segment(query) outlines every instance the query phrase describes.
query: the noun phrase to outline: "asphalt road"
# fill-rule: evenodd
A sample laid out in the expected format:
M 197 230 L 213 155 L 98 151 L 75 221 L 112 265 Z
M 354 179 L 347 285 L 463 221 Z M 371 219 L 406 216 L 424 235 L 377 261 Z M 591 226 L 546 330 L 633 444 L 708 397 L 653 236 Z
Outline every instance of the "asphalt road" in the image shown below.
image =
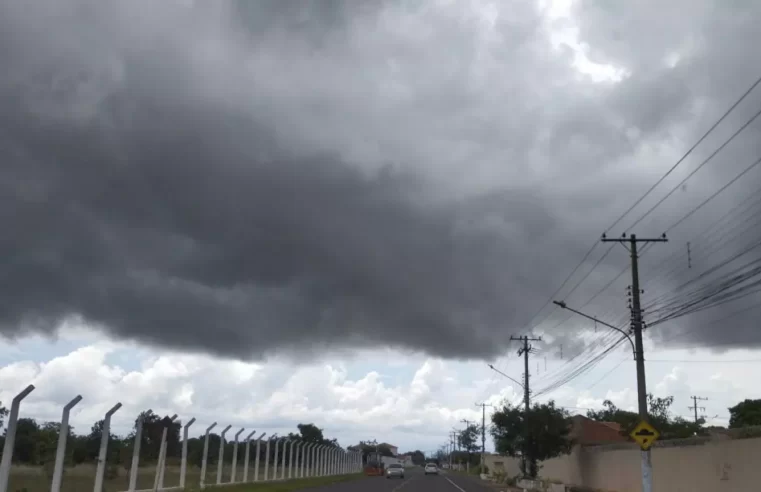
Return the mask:
M 422 469 L 408 469 L 405 479 L 388 479 L 384 477 L 369 477 L 359 482 L 354 481 L 335 484 L 328 486 L 308 489 L 312 492 L 443 492 L 494 492 L 495 488 L 488 488 L 467 477 L 450 474 L 431 475 L 425 476 Z

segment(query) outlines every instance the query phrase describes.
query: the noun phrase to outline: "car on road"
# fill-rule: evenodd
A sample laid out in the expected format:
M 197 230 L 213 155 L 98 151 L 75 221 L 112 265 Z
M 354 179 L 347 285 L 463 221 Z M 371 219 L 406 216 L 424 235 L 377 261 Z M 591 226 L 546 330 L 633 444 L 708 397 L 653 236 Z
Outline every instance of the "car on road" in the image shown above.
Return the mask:
M 427 463 L 424 469 L 425 475 L 434 474 L 438 475 L 438 468 L 436 464 L 434 463 Z
M 404 468 L 401 464 L 393 463 L 388 465 L 386 472 L 386 478 L 389 479 L 396 477 L 404 479 Z

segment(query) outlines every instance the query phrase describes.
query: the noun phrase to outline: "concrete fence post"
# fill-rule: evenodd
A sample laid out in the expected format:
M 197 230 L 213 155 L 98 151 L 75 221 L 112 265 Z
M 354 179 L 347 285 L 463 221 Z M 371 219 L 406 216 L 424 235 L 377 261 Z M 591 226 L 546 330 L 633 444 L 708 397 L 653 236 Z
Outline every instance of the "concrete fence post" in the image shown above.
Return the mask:
M 322 476 L 322 464 L 324 460 L 324 455 L 326 450 L 326 446 L 320 444 L 317 451 L 315 476 Z
M 205 480 L 207 468 L 208 459 L 209 443 L 210 431 L 217 425 L 216 421 L 207 428 L 205 432 L 203 452 L 202 459 L 201 472 L 199 482 L 199 488 L 204 490 L 205 486 Z
M 16 431 L 20 405 L 21 401 L 35 389 L 34 385 L 29 385 L 13 398 L 6 426 L 6 434 L 3 449 L 2 459 L 0 462 L 0 492 L 7 492 L 13 452 L 14 452 Z
M 70 412 L 73 407 L 82 400 L 82 396 L 78 395 L 64 406 L 59 431 L 58 441 L 55 459 L 53 474 L 51 484 L 51 492 L 60 492 L 63 472 L 64 461 L 66 452 L 67 440 L 69 432 L 69 422 Z
M 311 443 L 305 443 L 302 447 L 301 454 L 300 470 L 299 477 L 303 479 L 305 475 L 306 463 L 308 457 L 308 453 L 311 445 Z
M 306 477 L 309 476 L 309 472 L 311 464 L 310 460 L 313 447 L 314 447 L 314 443 L 307 444 L 303 454 L 302 473 L 302 477 Z
M 266 436 L 266 433 L 262 433 L 256 440 L 256 449 L 254 477 L 254 482 L 258 482 L 259 478 L 260 464 L 260 447 L 262 438 Z
M 273 461 L 273 475 L 272 479 L 277 481 L 278 477 L 278 470 L 279 448 L 279 442 L 283 439 L 278 438 L 280 439 L 275 440 L 274 454 Z
M 249 434 L 245 439 L 245 448 L 244 459 L 245 461 L 243 471 L 243 475 L 242 482 L 245 483 L 248 481 L 248 477 L 250 457 L 250 444 L 252 436 L 255 434 L 256 430 L 252 430 Z
M 179 483 L 179 487 L 184 490 L 186 481 L 187 468 L 188 450 L 188 438 L 189 427 L 195 423 L 196 419 L 192 417 L 183 428 L 183 437 L 182 450 L 181 463 Z
M 296 473 L 299 478 L 304 478 L 305 464 L 309 443 L 305 442 L 302 442 L 300 453 L 300 460 L 298 463 L 298 469 Z
M 122 403 L 118 403 L 108 411 L 105 415 L 103 423 L 101 440 L 94 484 L 94 492 L 102 492 L 105 471 L 107 460 L 107 453 L 110 436 L 110 424 L 112 415 L 122 407 Z
M 265 456 L 264 477 L 264 481 L 268 481 L 269 477 L 270 459 L 270 448 L 272 441 L 277 438 L 277 434 L 274 434 L 267 440 L 267 444 L 265 450 Z
M 285 479 L 287 453 L 288 445 L 292 441 L 285 439 L 283 443 L 282 452 L 281 462 L 281 466 L 280 479 L 283 480 Z
M 131 463 L 129 483 L 128 488 L 128 492 L 135 492 L 137 484 L 138 468 L 139 467 L 140 451 L 142 440 L 143 416 L 141 413 L 137 418 L 135 426 L 136 430 L 134 439 L 132 463 Z
M 169 429 L 177 418 L 177 413 L 171 416 L 164 426 L 160 443 L 159 454 L 157 465 L 156 474 L 154 482 L 154 490 L 160 490 L 164 488 L 164 483 L 165 467 L 167 448 L 167 437 Z
M 241 428 L 234 436 L 234 441 L 232 463 L 231 476 L 230 483 L 234 484 L 236 479 L 237 460 L 238 456 L 239 441 L 239 437 L 246 428 Z
M 222 477 L 224 461 L 225 445 L 225 436 L 226 434 L 232 426 L 228 424 L 220 434 L 220 446 L 218 456 L 217 474 L 216 481 L 216 485 L 222 485 Z
M 291 446 L 290 456 L 289 460 L 289 464 L 288 479 L 293 479 L 294 452 L 294 447 L 296 451 L 295 456 L 296 460 L 298 460 L 298 449 L 301 444 L 301 441 L 295 441 Z M 298 462 L 296 471 L 298 472 Z

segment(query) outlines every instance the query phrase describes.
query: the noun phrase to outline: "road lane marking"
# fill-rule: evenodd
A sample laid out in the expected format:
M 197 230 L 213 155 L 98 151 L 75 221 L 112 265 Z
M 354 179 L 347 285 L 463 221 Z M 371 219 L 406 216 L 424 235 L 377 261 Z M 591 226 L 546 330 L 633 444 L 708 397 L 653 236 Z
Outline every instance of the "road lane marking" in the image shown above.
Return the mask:
M 461 492 L 466 492 L 465 490 L 455 483 L 448 478 L 449 477 L 444 476 L 445 479 L 452 485 Z
M 405 486 L 411 481 L 414 479 L 412 478 L 404 480 L 403 478 L 403 482 L 392 489 L 391 492 L 396 492 L 400 490 Z

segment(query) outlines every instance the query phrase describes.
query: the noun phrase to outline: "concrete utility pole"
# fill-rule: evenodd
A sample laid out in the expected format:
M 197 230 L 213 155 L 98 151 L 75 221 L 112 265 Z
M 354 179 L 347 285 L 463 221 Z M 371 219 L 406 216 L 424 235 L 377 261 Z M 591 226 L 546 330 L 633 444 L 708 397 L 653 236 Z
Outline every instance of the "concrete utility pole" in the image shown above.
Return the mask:
M 469 470 L 470 463 L 471 459 L 471 450 L 474 443 L 469 441 L 469 444 L 465 450 L 467 454 L 466 470 L 470 471 Z M 468 433 L 468 438 L 470 438 L 470 427 L 475 425 L 475 421 L 470 421 L 466 419 L 462 419 L 460 422 L 465 423 L 466 427 L 464 432 Z M 461 432 L 460 437 L 462 443 L 462 434 Z
M 627 242 L 631 258 L 632 282 L 631 290 L 632 294 L 631 321 L 631 327 L 634 334 L 634 340 L 636 356 L 636 365 L 638 396 L 638 405 L 639 415 L 644 421 L 648 421 L 647 395 L 644 358 L 644 350 L 642 333 L 643 329 L 643 322 L 640 298 L 641 291 L 639 283 L 638 260 L 637 247 L 639 243 L 662 242 L 668 241 L 664 233 L 660 238 L 644 239 L 638 239 L 634 233 L 627 238 L 625 234 L 620 238 L 610 239 L 603 234 L 601 242 L 617 242 L 626 246 Z M 652 492 L 652 465 L 650 448 L 641 452 L 642 468 L 642 492 Z
M 452 431 L 449 436 L 450 438 L 450 446 L 449 463 L 450 469 L 453 469 L 453 457 L 454 453 L 457 449 L 456 431 Z
M 690 397 L 694 402 L 693 406 L 687 408 L 694 410 L 694 419 L 696 424 L 698 424 L 698 411 L 700 410 L 704 412 L 705 412 L 706 408 L 704 407 L 699 407 L 697 403 L 699 401 L 706 401 L 709 399 L 707 398 L 696 396 L 692 396 Z
M 524 344 L 518 351 L 519 356 L 524 356 L 524 404 L 525 408 L 524 413 L 525 440 L 522 452 L 522 459 L 524 466 L 524 474 L 529 475 L 528 467 L 529 463 L 528 456 L 528 444 L 530 436 L 530 427 L 528 423 L 530 408 L 530 387 L 529 358 L 532 348 L 529 342 L 534 341 L 542 341 L 541 337 L 535 338 L 531 338 L 527 336 L 517 337 L 511 336 L 510 340 L 519 341 Z
M 480 460 L 481 472 L 483 473 L 485 462 L 485 410 L 486 406 L 491 407 L 492 405 L 485 403 L 475 404 L 482 408 L 482 429 L 481 436 L 482 440 L 481 453 L 481 462 Z

